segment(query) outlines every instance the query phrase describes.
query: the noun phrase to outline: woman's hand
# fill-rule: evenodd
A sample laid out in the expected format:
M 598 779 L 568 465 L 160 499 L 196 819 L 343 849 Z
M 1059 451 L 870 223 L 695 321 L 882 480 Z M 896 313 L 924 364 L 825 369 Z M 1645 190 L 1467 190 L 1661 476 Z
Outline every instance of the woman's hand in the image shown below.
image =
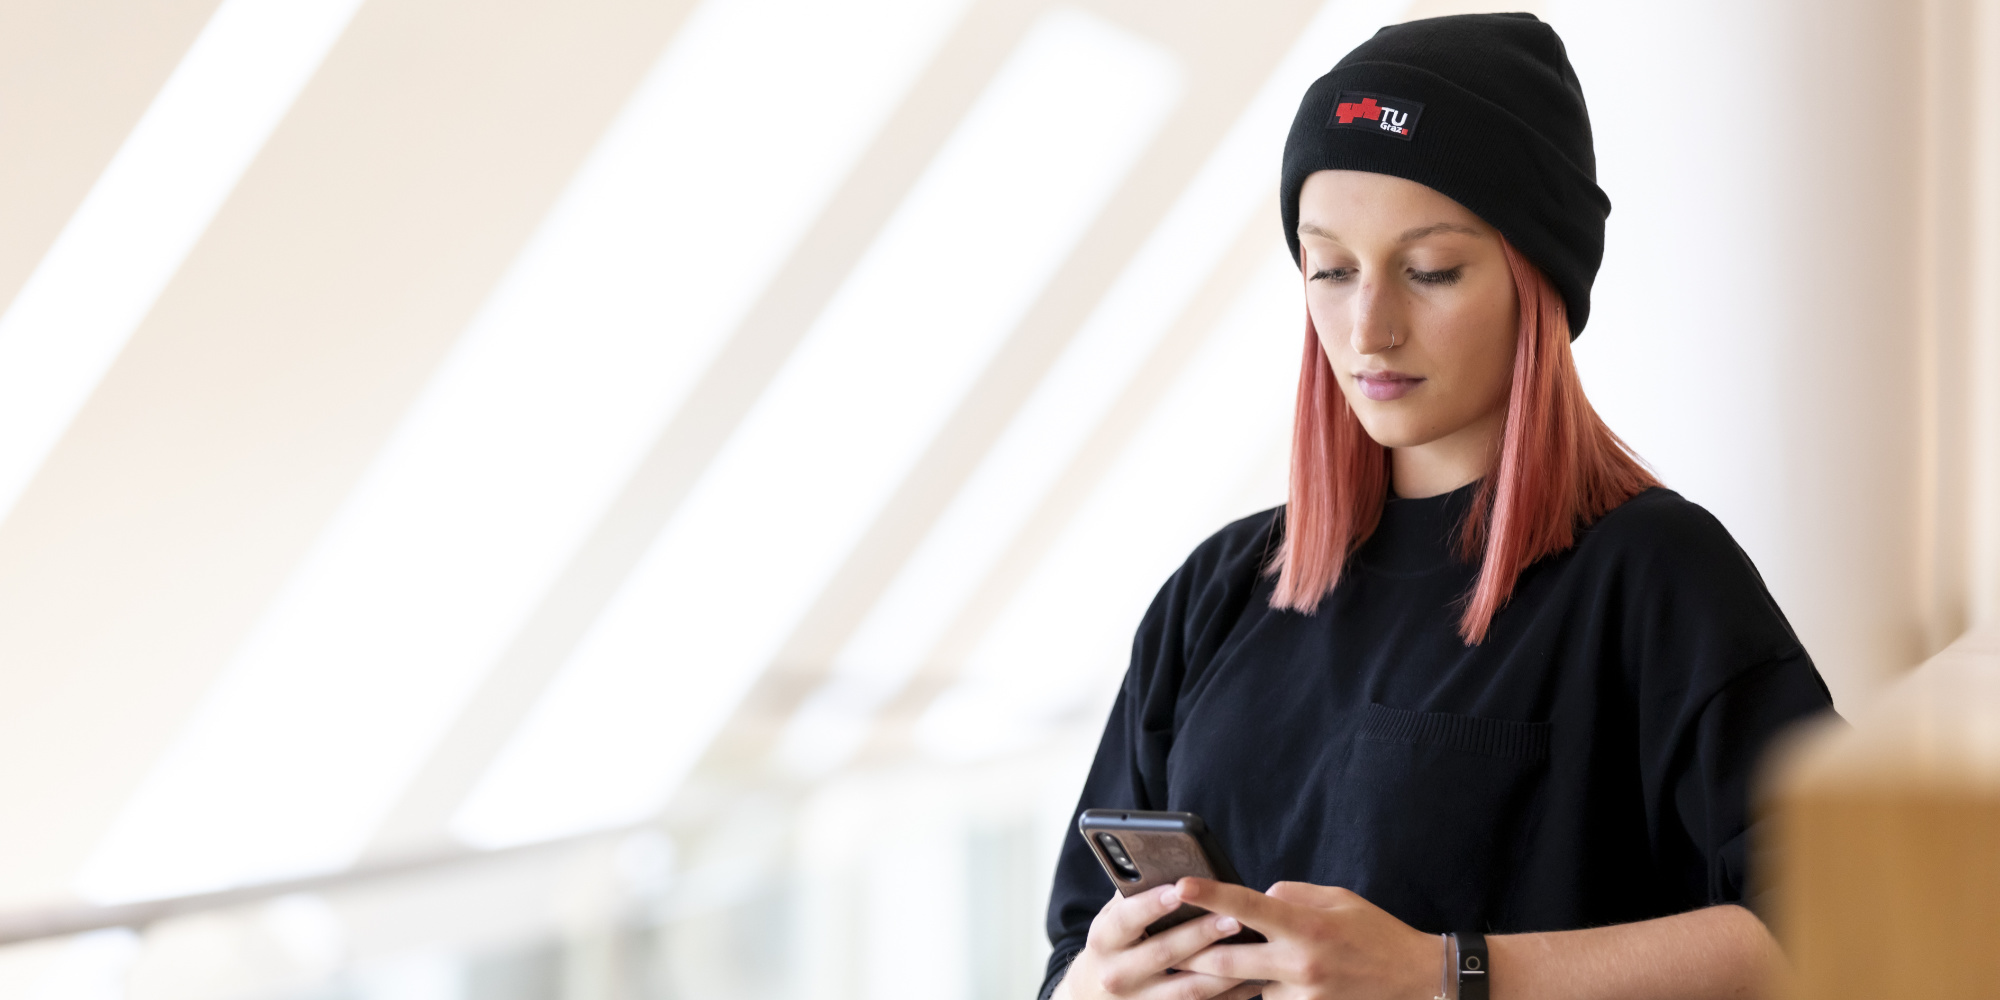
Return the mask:
M 1266 893 L 1205 879 L 1187 878 L 1178 883 L 1183 900 L 1256 929 L 1269 940 L 1262 944 L 1216 945 L 1180 963 L 1180 968 L 1228 980 L 1267 980 L 1261 991 L 1265 1000 L 1315 1000 L 1337 997 L 1347 1000 L 1426 1000 L 1436 995 L 1442 970 L 1442 945 L 1439 936 L 1418 931 L 1347 889 L 1292 882 L 1278 882 Z
M 1129 898 L 1115 894 L 1093 920 L 1085 948 L 1075 957 L 1053 997 L 1057 1000 L 1102 1000 L 1113 997 L 1142 1000 L 1245 1000 L 1258 994 L 1262 986 L 1233 978 L 1190 972 L 1169 973 L 1169 969 L 1184 968 L 1188 958 L 1222 938 L 1236 933 L 1242 928 L 1234 917 L 1203 915 L 1152 937 L 1145 937 L 1145 927 L 1181 906 L 1180 887 L 1169 884 Z

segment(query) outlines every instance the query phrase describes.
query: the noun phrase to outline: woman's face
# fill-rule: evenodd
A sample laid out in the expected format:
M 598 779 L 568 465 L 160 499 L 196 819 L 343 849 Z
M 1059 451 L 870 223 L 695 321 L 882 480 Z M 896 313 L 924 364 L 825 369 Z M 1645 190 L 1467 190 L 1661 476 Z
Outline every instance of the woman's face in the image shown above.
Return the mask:
M 1307 304 L 1314 327 L 1344 395 L 1370 436 L 1385 447 L 1456 453 L 1461 461 L 1478 463 L 1463 481 L 1483 475 L 1503 429 L 1516 344 L 1517 297 L 1498 233 L 1463 206 L 1423 184 L 1379 173 L 1329 170 L 1311 174 L 1302 188 L 1298 233 L 1303 254 Z

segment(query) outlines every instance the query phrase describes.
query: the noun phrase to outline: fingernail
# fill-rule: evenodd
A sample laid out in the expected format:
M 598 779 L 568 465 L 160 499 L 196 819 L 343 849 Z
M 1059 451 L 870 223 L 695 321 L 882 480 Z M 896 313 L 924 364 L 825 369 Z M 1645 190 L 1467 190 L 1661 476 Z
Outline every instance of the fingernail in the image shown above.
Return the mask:
M 1180 898 L 1178 888 L 1169 886 L 1162 894 L 1160 898 L 1163 905 L 1168 906 L 1176 906 L 1179 902 Z
M 1216 926 L 1219 931 L 1225 934 L 1232 934 L 1240 930 L 1240 924 L 1234 917 L 1222 916 L 1216 922 Z

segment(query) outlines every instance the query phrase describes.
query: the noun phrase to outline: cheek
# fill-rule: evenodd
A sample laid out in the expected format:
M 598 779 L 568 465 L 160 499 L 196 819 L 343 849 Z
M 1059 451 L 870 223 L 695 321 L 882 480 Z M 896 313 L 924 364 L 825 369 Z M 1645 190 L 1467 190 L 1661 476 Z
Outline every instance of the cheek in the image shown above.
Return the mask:
M 1504 406 L 1512 385 L 1516 351 L 1516 337 L 1512 316 L 1508 316 L 1497 331 L 1483 344 L 1476 361 L 1479 372 L 1477 385 L 1491 405 Z
M 1482 412 L 1497 404 L 1503 404 L 1511 386 L 1516 344 L 1516 315 L 1510 288 L 1491 289 L 1475 307 L 1456 310 L 1455 314 L 1440 316 L 1440 362 L 1452 372 L 1451 382 L 1467 408 Z
M 1438 400 L 1438 405 L 1432 416 L 1439 428 L 1454 430 L 1488 418 L 1497 412 L 1506 412 L 1511 395 L 1512 373 L 1511 357 L 1492 350 L 1473 357 L 1462 358 L 1453 389 L 1446 398 Z
M 1325 353 L 1338 370 L 1341 357 L 1351 346 L 1343 311 L 1325 297 L 1307 294 L 1306 299 L 1308 317 Z
M 1515 340 L 1509 315 L 1506 323 L 1483 322 L 1491 317 L 1481 316 L 1452 331 L 1439 330 L 1433 337 L 1426 367 L 1433 373 L 1439 392 L 1425 399 L 1420 420 L 1430 432 L 1448 433 L 1507 407 L 1513 379 Z
M 1514 352 L 1511 345 L 1502 353 L 1495 368 L 1495 376 L 1491 391 L 1501 406 L 1505 406 L 1511 393 L 1514 371 Z

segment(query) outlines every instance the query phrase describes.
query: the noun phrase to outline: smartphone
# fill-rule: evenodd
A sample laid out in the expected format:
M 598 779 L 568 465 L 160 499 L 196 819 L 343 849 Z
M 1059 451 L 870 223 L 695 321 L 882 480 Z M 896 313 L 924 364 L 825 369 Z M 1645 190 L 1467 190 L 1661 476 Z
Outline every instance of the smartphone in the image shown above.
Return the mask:
M 1079 818 L 1078 830 L 1121 895 L 1131 896 L 1190 875 L 1239 885 L 1242 881 L 1202 819 L 1193 813 L 1105 809 L 1085 809 Z M 1188 903 L 1147 927 L 1147 935 L 1156 934 L 1208 912 Z M 1218 943 L 1255 943 L 1267 940 L 1261 934 L 1247 927 Z

